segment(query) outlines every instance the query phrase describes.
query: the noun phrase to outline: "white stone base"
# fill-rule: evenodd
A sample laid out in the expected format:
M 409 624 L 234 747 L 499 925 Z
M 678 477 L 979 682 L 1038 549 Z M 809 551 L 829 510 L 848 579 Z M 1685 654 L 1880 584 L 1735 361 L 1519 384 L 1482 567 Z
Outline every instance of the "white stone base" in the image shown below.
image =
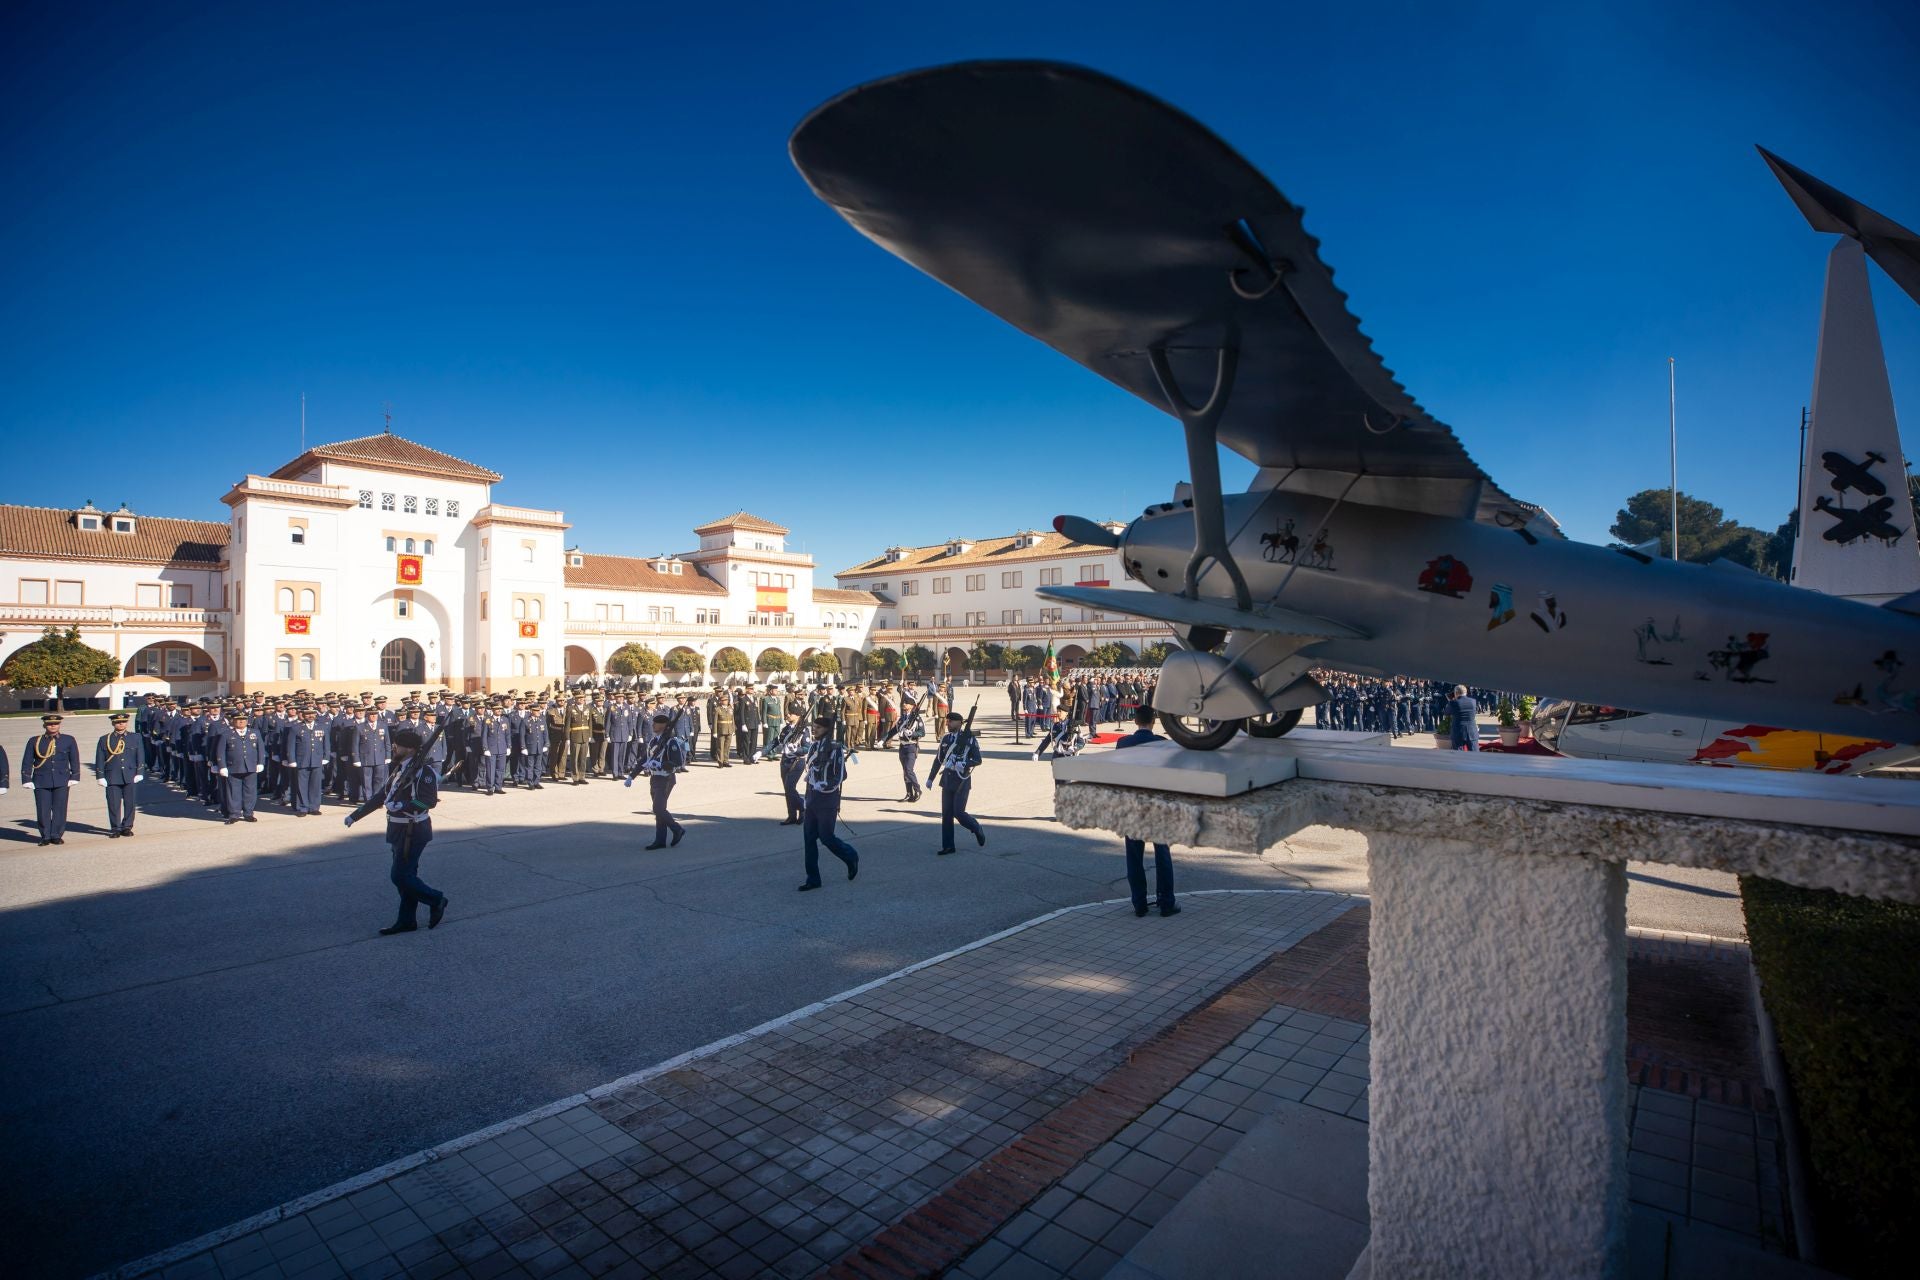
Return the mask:
M 1299 776 L 1296 762 L 1302 751 L 1330 747 L 1389 747 L 1388 735 L 1345 731 L 1297 729 L 1281 739 L 1261 739 L 1242 734 L 1217 751 L 1193 751 L 1167 740 L 1121 750 L 1093 750 L 1053 762 L 1055 782 L 1091 782 L 1211 797 L 1235 796 Z

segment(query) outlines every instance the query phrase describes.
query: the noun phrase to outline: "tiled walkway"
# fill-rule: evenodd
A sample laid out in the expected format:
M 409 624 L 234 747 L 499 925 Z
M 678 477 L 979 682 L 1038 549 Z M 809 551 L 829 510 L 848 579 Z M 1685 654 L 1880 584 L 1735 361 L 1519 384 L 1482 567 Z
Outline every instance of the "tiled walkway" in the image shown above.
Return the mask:
M 659 1069 L 441 1149 L 342 1193 L 320 1192 L 218 1242 L 122 1269 L 121 1275 L 302 1280 L 580 1275 L 805 1276 L 836 1262 L 1126 1065 L 1130 1050 L 1352 907 L 1354 899 L 1316 892 L 1187 894 L 1180 917 L 1136 919 L 1124 902 L 1064 911 Z

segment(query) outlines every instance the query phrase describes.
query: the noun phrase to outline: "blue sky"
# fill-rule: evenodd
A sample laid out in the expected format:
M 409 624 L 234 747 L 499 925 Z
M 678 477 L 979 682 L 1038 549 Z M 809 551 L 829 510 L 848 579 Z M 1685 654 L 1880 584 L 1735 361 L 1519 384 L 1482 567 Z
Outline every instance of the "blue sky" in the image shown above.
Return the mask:
M 690 526 L 741 506 L 784 522 L 830 572 L 886 545 L 1044 525 L 1056 511 L 1125 518 L 1166 497 L 1186 466 L 1172 422 L 901 265 L 851 231 L 810 195 L 785 156 L 785 137 L 806 110 L 853 83 L 916 66 L 980 56 L 1062 57 L 1129 79 L 1195 114 L 1259 166 L 1298 204 L 1386 362 L 1507 489 L 1551 508 L 1575 537 L 1599 541 L 1626 495 L 1666 483 L 1666 357 L 1679 360 L 1682 487 L 1768 529 L 1792 506 L 1799 411 L 1808 398 L 1827 238 L 1812 234 L 1751 148 L 1757 141 L 1907 225 L 1920 225 L 1920 6 L 1830 4 L 1201 6 L 1133 5 L 630 5 L 11 5 L 0 32 L 0 122 L 9 192 L 0 203 L 0 433 L 11 445 L 0 500 L 48 505 L 124 501 L 147 513 L 225 518 L 217 498 L 235 478 L 295 456 L 303 391 L 311 442 L 376 432 L 391 401 L 395 431 L 505 472 L 500 501 L 564 508 L 586 548 L 647 554 L 688 545 Z M 1874 272 L 1897 404 L 1920 414 L 1920 310 Z

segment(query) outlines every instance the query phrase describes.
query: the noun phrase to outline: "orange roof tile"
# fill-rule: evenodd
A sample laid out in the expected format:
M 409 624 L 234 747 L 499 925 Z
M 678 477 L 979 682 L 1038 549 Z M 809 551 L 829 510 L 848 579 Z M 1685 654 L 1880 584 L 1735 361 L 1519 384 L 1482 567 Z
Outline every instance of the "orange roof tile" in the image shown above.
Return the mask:
M 312 459 L 324 459 L 379 469 L 393 469 L 488 485 L 502 480 L 500 474 L 388 432 L 350 440 L 316 446 L 272 473 L 274 478 L 292 478 L 307 469 Z
M 977 540 L 958 539 L 972 545 L 970 550 L 951 555 L 947 554 L 947 543 L 905 549 L 905 558 L 889 562 L 884 554 L 834 574 L 836 578 L 959 566 L 990 565 L 1056 557 L 1075 554 L 1098 555 L 1114 553 L 1114 548 L 1078 543 L 1057 532 L 1042 532 L 1033 547 L 1017 548 L 1018 534 Z
M 213 521 L 134 515 L 135 531 L 130 534 L 112 532 L 110 521 L 118 512 L 101 512 L 103 528 L 97 531 L 80 530 L 73 510 L 0 504 L 0 555 L 41 556 L 64 559 L 188 565 L 211 568 L 224 562 L 230 534 L 229 525 Z
M 811 594 L 815 603 L 848 604 L 878 606 L 887 603 L 882 598 L 871 592 L 866 591 L 816 587 Z
M 696 527 L 693 531 L 696 535 L 719 531 L 731 528 L 745 528 L 772 532 L 784 535 L 790 533 L 790 529 L 742 510 L 718 520 Z
M 685 566 L 681 574 L 661 573 L 653 567 L 654 561 L 649 558 L 579 553 L 583 563 L 578 566 L 568 563 L 565 569 L 565 581 L 568 586 L 663 593 L 726 596 L 727 590 L 722 584 L 700 572 L 697 566 L 681 561 Z

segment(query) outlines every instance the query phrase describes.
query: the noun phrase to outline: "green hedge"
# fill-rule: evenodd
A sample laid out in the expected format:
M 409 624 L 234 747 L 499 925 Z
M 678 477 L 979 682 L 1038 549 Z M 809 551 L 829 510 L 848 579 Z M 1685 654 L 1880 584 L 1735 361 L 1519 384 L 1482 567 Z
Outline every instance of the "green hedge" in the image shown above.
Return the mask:
M 1740 882 L 1752 955 L 1787 1066 L 1813 1176 L 1812 1198 L 1824 1264 L 1857 1276 L 1911 1275 L 1920 1244 L 1920 1029 L 1920 907 L 1875 901 L 1745 876 Z

